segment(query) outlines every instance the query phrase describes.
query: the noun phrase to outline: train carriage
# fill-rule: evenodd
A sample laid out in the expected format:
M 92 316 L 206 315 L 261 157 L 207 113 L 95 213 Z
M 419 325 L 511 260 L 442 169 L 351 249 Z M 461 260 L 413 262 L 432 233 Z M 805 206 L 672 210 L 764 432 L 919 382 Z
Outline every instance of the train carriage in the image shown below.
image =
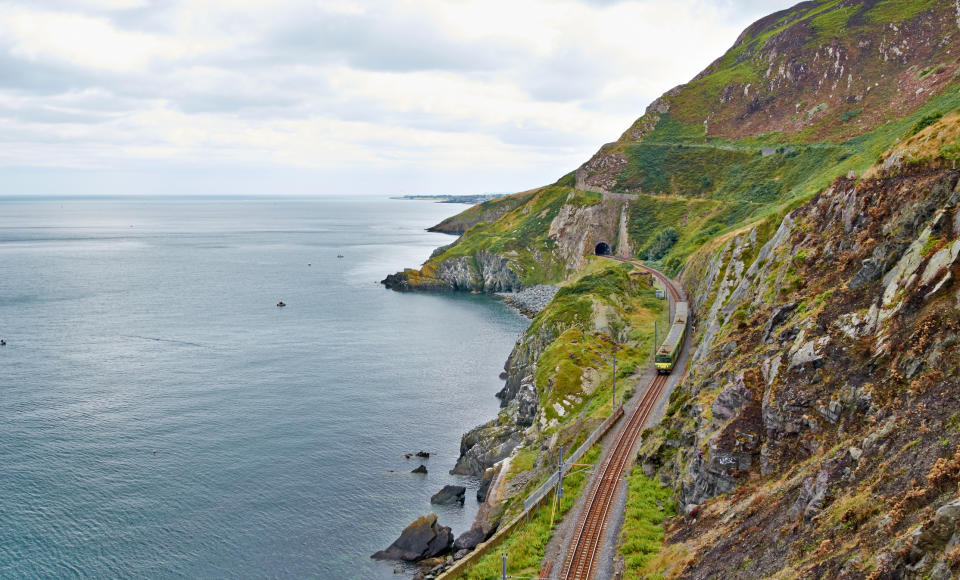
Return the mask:
M 677 302 L 675 305 L 675 312 L 673 322 L 667 337 L 656 351 L 654 363 L 658 373 L 668 374 L 672 371 L 681 351 L 686 332 L 686 326 L 688 314 L 688 302 Z

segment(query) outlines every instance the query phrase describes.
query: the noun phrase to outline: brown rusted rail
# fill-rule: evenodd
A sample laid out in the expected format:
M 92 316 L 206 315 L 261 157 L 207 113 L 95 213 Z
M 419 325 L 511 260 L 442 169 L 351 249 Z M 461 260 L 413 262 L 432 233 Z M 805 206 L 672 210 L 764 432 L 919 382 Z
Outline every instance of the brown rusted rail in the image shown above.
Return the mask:
M 567 553 L 567 558 L 560 577 L 564 580 L 590 580 L 595 570 L 598 555 L 602 542 L 608 515 L 624 471 L 631 460 L 634 448 L 667 383 L 669 376 L 657 374 L 648 386 L 642 398 L 633 411 L 606 455 L 591 487 L 577 526 L 575 535 Z M 620 259 L 656 276 L 663 282 L 673 301 L 682 300 L 682 293 L 675 283 L 660 272 L 633 261 Z

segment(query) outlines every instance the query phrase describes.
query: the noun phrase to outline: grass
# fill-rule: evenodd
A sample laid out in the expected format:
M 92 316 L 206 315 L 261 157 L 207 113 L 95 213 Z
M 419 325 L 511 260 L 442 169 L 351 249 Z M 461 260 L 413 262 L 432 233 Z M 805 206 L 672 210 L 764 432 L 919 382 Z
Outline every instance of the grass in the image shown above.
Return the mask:
M 555 338 L 538 358 L 536 383 L 547 418 L 561 420 L 590 406 L 594 400 L 609 401 L 612 370 L 612 353 L 617 352 L 617 380 L 626 378 L 638 367 L 648 363 L 653 344 L 653 326 L 656 319 L 665 327 L 666 301 L 657 298 L 648 277 L 640 275 L 632 266 L 596 257 L 575 277 L 563 285 L 553 300 L 532 322 L 528 335 L 537 335 L 542 328 L 550 329 Z M 554 407 L 555 403 L 561 404 L 565 410 L 562 417 Z
M 866 13 L 866 17 L 869 22 L 876 23 L 901 23 L 910 20 L 926 10 L 928 10 L 936 4 L 936 0 L 883 0 L 876 5 L 873 9 Z
M 953 85 L 908 115 L 889 122 L 861 136 L 836 143 L 777 142 L 782 136 L 771 134 L 733 142 L 696 136 L 691 142 L 682 142 L 682 135 L 697 135 L 692 127 L 683 128 L 684 124 L 665 114 L 654 131 L 643 142 L 622 146 L 629 163 L 619 178 L 617 189 L 646 191 L 631 202 L 628 228 L 631 242 L 641 258 L 659 231 L 672 226 L 680 233 L 676 244 L 658 261 L 650 263 L 672 275 L 678 272 L 686 258 L 710 240 L 768 216 L 782 216 L 786 210 L 806 201 L 836 178 L 852 171 L 861 176 L 898 140 L 936 124 L 943 112 L 960 108 L 960 85 Z M 960 160 L 960 140 L 945 143 L 935 153 L 951 161 Z M 835 114 L 838 120 L 849 120 L 863 112 L 859 109 Z M 761 148 L 774 148 L 773 155 L 761 155 Z
M 499 577 L 501 569 L 501 554 L 507 553 L 507 567 L 509 575 L 536 577 L 544 556 L 546 544 L 552 536 L 554 530 L 582 492 L 587 480 L 585 472 L 572 472 L 564 478 L 564 497 L 559 503 L 559 509 L 551 527 L 551 518 L 554 500 L 548 498 L 531 516 L 530 521 L 516 530 L 493 551 L 479 559 L 476 565 L 457 577 L 463 580 L 486 580 Z M 595 445 L 581 458 L 580 463 L 595 463 L 601 451 L 600 445 Z
M 852 6 L 844 7 L 820 14 L 810 19 L 810 24 L 817 34 L 817 38 L 811 43 L 818 44 L 825 39 L 840 37 L 844 31 L 849 20 L 852 16 L 861 10 L 861 5 L 854 5 Z
M 468 229 L 465 234 L 443 252 L 429 261 L 423 270 L 425 275 L 438 261 L 465 256 L 472 257 L 481 251 L 511 256 L 511 265 L 526 285 L 557 282 L 567 276 L 563 264 L 551 253 L 556 244 L 548 235 L 550 225 L 564 204 L 582 207 L 598 204 L 603 197 L 598 193 L 575 190 L 569 186 L 551 185 L 530 193 L 524 193 L 497 199 L 467 210 L 455 217 L 460 221 L 471 222 L 468 212 L 481 213 L 490 211 L 498 206 L 510 209 L 493 222 L 478 222 Z
M 676 513 L 676 504 L 671 498 L 671 490 L 662 486 L 655 480 L 644 475 L 641 470 L 635 469 L 627 478 L 628 488 L 626 506 L 620 541 L 620 553 L 624 556 L 625 568 L 624 578 L 648 578 L 646 567 L 662 549 L 664 536 L 663 521 Z

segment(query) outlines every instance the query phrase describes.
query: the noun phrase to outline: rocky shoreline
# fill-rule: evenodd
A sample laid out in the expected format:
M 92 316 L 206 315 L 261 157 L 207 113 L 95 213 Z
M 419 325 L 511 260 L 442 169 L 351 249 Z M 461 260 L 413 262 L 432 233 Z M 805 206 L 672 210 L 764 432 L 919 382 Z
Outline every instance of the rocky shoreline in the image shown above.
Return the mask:
M 534 317 L 547 306 L 556 294 L 559 289 L 557 286 L 549 285 L 538 285 L 515 292 L 503 292 L 495 294 L 502 299 L 505 303 L 515 308 L 523 314 L 530 318 Z
M 528 442 L 528 431 L 540 406 L 532 375 L 537 355 L 550 342 L 549 337 L 528 337 L 525 331 L 506 361 L 501 378 L 505 379 L 505 386 L 496 395 L 505 411 L 489 421 L 467 431 L 461 438 L 460 455 L 451 473 L 479 477 L 482 483 L 475 494 L 480 505 L 472 526 L 453 540 L 448 528 L 437 523 L 435 513 L 422 517 L 410 525 L 390 547 L 374 555 L 378 559 L 399 559 L 417 563 L 422 568 L 415 574 L 414 579 L 435 577 L 491 536 L 498 528 L 502 514 L 501 489 L 505 484 L 505 465 L 516 448 Z M 559 290 L 557 286 L 537 285 L 521 291 L 497 294 L 505 303 L 531 318 L 545 308 Z M 462 487 L 449 486 L 435 496 L 440 504 L 450 500 L 457 503 L 463 503 Z

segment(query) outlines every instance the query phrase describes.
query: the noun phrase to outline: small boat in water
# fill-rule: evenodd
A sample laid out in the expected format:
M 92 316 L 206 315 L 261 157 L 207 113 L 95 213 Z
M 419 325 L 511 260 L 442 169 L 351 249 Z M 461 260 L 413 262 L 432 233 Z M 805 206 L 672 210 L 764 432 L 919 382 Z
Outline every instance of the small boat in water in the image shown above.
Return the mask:
M 286 306 L 286 305 L 281 299 L 276 305 L 277 307 L 281 307 L 281 308 Z

